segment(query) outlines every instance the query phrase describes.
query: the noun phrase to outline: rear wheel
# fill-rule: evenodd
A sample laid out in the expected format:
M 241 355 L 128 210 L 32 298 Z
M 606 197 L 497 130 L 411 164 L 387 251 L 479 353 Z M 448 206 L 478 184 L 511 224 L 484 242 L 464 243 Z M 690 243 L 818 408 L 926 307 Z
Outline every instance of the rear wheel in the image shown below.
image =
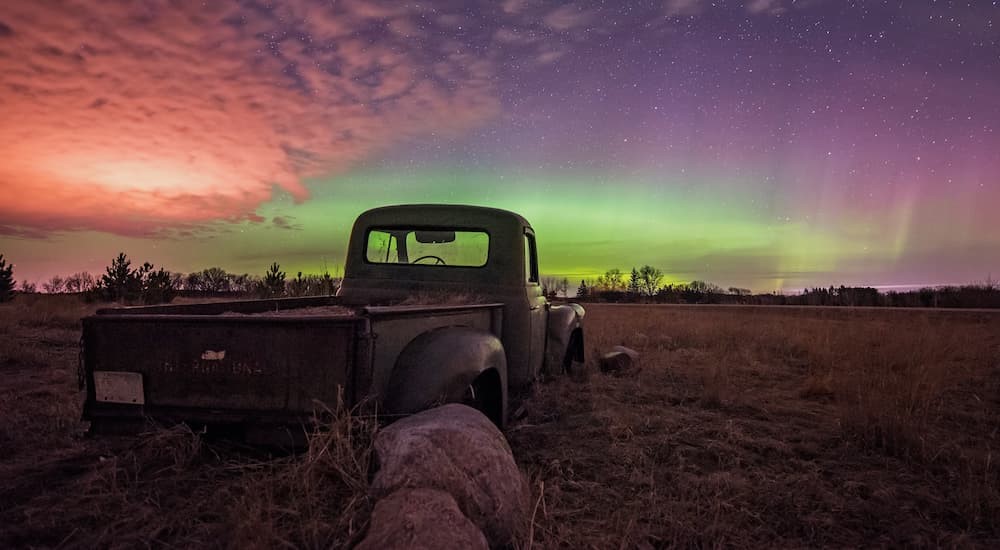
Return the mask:
M 501 383 L 499 375 L 495 370 L 488 370 L 480 375 L 466 390 L 466 394 L 462 402 L 467 405 L 478 410 L 488 417 L 496 425 L 502 429 L 504 425 Z
M 562 368 L 563 373 L 572 373 L 573 369 L 574 360 L 577 359 L 577 351 L 582 345 L 582 336 L 579 330 L 574 330 L 567 345 L 566 351 L 563 359 Z

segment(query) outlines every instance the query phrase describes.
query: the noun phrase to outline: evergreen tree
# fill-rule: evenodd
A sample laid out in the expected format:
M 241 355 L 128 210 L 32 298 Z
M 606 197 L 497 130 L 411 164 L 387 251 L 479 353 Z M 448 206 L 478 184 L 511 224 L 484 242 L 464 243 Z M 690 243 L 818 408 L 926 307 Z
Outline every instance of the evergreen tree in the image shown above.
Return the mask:
M 93 290 L 92 295 L 101 300 L 128 303 L 140 302 L 147 304 L 154 304 L 172 301 L 175 293 L 175 281 L 169 272 L 161 268 L 157 270 L 152 263 L 146 262 L 140 267 L 136 269 L 131 268 L 131 262 L 125 253 L 120 253 L 112 262 Z
M 146 304 L 154 304 L 171 302 L 175 294 L 174 279 L 170 273 L 162 268 L 155 270 L 153 265 L 147 262 L 137 271 L 141 300 Z
M 285 292 L 285 273 L 281 271 L 278 263 L 274 261 L 271 265 L 262 282 L 262 286 L 261 290 L 264 295 L 270 297 L 282 296 Z
M 587 299 L 589 290 L 585 280 L 581 280 L 580 284 L 577 290 L 576 297 L 579 299 Z
M 13 297 L 13 293 L 15 286 L 15 281 L 13 277 L 13 265 L 7 265 L 1 253 L 0 256 L 0 302 L 10 301 Z
M 135 302 L 141 296 L 141 278 L 137 270 L 131 268 L 131 262 L 125 253 L 121 252 L 106 269 L 106 273 L 102 276 L 95 289 L 100 298 L 107 301 Z
M 628 293 L 632 295 L 636 295 L 640 294 L 640 276 L 638 271 L 634 266 L 631 271 L 630 278 L 627 289 Z

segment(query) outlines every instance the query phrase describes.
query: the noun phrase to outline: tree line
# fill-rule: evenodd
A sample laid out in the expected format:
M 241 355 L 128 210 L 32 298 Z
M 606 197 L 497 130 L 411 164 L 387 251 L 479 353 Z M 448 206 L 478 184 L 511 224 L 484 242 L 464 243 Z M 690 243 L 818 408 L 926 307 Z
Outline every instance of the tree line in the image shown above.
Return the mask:
M 697 280 L 686 283 L 663 284 L 663 271 L 648 264 L 626 273 L 616 267 L 595 278 L 581 280 L 575 292 L 575 300 L 585 302 L 635 303 L 780 305 L 906 307 L 968 308 L 1000 308 L 1000 284 L 989 278 L 984 283 L 883 292 L 871 287 L 846 287 L 809 288 L 799 294 L 753 293 L 747 288 L 732 287 L 724 288 L 713 283 Z M 328 274 L 298 274 L 289 279 L 276 261 L 261 275 L 230 273 L 217 266 L 185 274 L 158 268 L 147 262 L 135 267 L 125 253 L 120 253 L 99 277 L 81 271 L 65 277 L 55 276 L 41 285 L 45 293 L 77 293 L 89 300 L 114 302 L 151 304 L 169 302 L 179 294 L 195 296 L 229 295 L 260 298 L 332 295 L 339 289 L 341 279 Z M 30 293 L 38 292 L 35 284 L 14 279 L 13 267 L 0 253 L 0 302 L 12 300 L 15 291 Z M 567 277 L 541 277 L 542 290 L 549 298 L 570 297 L 570 283 Z
M 989 308 L 1000 308 L 1000 284 L 990 278 L 982 283 L 921 288 L 912 290 L 883 292 L 873 287 L 830 286 L 826 288 L 809 288 L 798 294 L 768 293 L 754 293 L 749 289 L 731 286 L 725 287 L 709 282 L 697 280 L 685 283 L 663 283 L 663 271 L 647 265 L 640 268 L 634 268 L 627 274 L 619 269 L 611 269 L 596 278 L 580 280 L 574 300 L 586 302 L 629 303 L 778 305 L 881 307 Z M 543 287 L 549 297 L 567 296 L 565 283 L 553 287 L 552 282 L 559 279 L 543 277 Z
M 125 253 L 120 253 L 105 269 L 105 273 L 98 276 L 85 272 L 79 272 L 65 277 L 56 275 L 41 285 L 43 293 L 80 293 L 86 300 L 113 302 L 128 304 L 153 304 L 169 302 L 178 295 L 200 296 L 227 295 L 263 298 L 332 295 L 339 289 L 340 278 L 324 273 L 319 275 L 298 273 L 294 278 L 288 278 L 277 262 L 272 263 L 263 275 L 241 274 L 230 273 L 219 267 L 213 267 L 185 274 L 158 268 L 148 262 L 135 266 Z M 13 277 L 13 265 L 8 265 L 0 254 L 0 302 L 12 299 L 15 291 L 26 293 L 38 292 L 37 285 L 23 280 L 19 285 Z

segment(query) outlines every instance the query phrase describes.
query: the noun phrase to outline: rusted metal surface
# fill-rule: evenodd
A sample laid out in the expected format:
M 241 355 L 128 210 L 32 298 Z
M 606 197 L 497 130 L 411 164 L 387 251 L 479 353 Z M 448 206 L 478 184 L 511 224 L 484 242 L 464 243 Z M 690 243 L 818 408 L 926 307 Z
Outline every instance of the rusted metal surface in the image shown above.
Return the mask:
M 319 296 L 315 297 L 283 298 L 211 302 L 192 304 L 173 304 L 149 306 L 140 306 L 105 308 L 97 310 L 97 315 L 194 315 L 203 316 L 233 313 L 253 314 L 313 307 L 333 306 L 342 305 L 342 300 L 337 296 Z
M 106 405 L 95 392 L 97 373 L 105 371 L 136 373 L 141 376 L 144 406 L 150 410 L 162 408 L 232 411 L 245 410 L 303 415 L 311 414 L 317 401 L 334 406 L 339 391 L 345 390 L 354 374 L 358 335 L 366 331 L 367 321 L 359 317 L 319 318 L 222 317 L 186 315 L 99 315 L 84 320 L 85 364 L 88 380 L 88 414 Z
M 444 327 L 471 327 L 499 336 L 501 331 L 495 319 L 502 313 L 503 304 L 487 304 L 470 306 L 435 306 L 424 309 L 409 307 L 366 308 L 372 319 L 372 329 L 375 339 L 374 354 L 371 367 L 372 379 L 370 394 L 376 399 L 380 399 L 384 396 L 387 385 L 403 349 L 418 336 L 432 330 Z M 417 392 L 422 389 L 414 386 L 413 391 Z M 445 375 L 444 365 L 440 374 Z
M 334 405 L 341 391 L 350 407 L 366 398 L 378 402 L 400 350 L 418 334 L 445 326 L 473 326 L 500 336 L 503 303 L 462 306 L 387 306 L 363 308 L 358 316 L 292 316 L 289 309 L 279 315 L 255 314 L 233 316 L 217 313 L 231 311 L 231 304 L 214 303 L 173 309 L 179 313 L 164 313 L 162 308 L 132 308 L 125 315 L 112 308 L 84 320 L 84 363 L 89 397 L 85 409 L 86 418 L 140 416 L 221 423 L 263 420 L 282 421 L 309 417 L 318 403 Z M 131 372 L 138 377 L 142 393 L 142 402 L 103 399 L 97 391 L 104 372 Z M 245 302 L 244 310 L 260 308 L 262 301 Z
M 134 372 L 110 371 L 94 371 L 93 375 L 96 401 L 101 402 L 141 405 L 145 403 L 142 374 Z

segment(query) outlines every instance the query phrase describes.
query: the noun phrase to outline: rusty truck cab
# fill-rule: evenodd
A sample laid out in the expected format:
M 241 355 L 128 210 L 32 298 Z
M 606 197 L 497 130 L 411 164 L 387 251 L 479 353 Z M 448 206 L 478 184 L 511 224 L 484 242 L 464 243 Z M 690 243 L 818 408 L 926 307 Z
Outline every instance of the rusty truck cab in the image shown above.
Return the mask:
M 507 357 L 508 381 L 512 388 L 528 386 L 538 375 L 544 362 L 549 309 L 540 284 L 534 231 L 524 218 L 512 212 L 494 208 L 454 205 L 402 205 L 376 208 L 361 214 L 354 224 L 348 248 L 343 282 L 338 294 L 346 303 L 366 304 L 395 302 L 409 298 L 433 295 L 451 297 L 456 301 L 503 302 L 502 339 Z

